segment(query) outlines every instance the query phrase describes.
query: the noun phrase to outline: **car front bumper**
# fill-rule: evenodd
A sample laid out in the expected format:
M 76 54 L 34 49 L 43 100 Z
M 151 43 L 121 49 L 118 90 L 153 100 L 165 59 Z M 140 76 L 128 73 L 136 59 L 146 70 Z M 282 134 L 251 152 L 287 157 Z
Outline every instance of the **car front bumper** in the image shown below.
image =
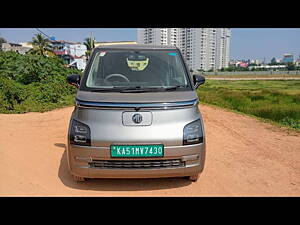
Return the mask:
M 164 157 L 154 158 L 112 158 L 110 154 L 110 147 L 101 147 L 81 146 L 68 144 L 67 152 L 69 169 L 72 175 L 88 178 L 148 178 L 171 177 L 180 177 L 196 175 L 202 172 L 204 168 L 205 158 L 205 143 L 182 146 L 164 146 Z M 95 166 L 95 162 L 100 162 L 101 165 L 112 165 L 117 166 L 112 168 L 108 166 Z M 116 164 L 122 163 L 123 167 L 119 168 Z M 159 166 L 158 164 L 163 165 L 169 164 L 173 166 Z M 147 164 L 150 160 L 152 165 Z M 146 169 L 144 164 L 149 165 Z M 144 166 L 139 167 L 140 163 Z M 132 166 L 133 164 L 138 166 Z

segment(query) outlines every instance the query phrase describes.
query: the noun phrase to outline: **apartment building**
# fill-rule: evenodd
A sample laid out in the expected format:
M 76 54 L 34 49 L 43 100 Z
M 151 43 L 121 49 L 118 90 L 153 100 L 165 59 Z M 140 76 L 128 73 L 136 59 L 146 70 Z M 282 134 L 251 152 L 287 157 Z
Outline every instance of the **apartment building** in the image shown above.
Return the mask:
M 168 45 L 169 41 L 168 37 L 170 36 L 169 33 L 170 32 L 169 29 L 165 28 L 159 29 L 161 28 L 144 28 L 142 29 L 138 29 L 137 34 L 137 39 L 138 43 L 142 44 L 161 45 Z
M 189 68 L 195 71 L 198 70 L 214 70 L 228 67 L 229 61 L 229 50 L 231 33 L 229 28 L 139 28 L 137 32 L 137 40 L 139 44 L 164 45 L 170 45 L 177 46 L 181 51 L 188 64 Z
M 215 68 L 218 69 L 229 67 L 228 66 L 230 58 L 229 51 L 230 53 L 230 44 L 231 30 L 227 28 L 220 28 L 216 29 L 216 64 Z

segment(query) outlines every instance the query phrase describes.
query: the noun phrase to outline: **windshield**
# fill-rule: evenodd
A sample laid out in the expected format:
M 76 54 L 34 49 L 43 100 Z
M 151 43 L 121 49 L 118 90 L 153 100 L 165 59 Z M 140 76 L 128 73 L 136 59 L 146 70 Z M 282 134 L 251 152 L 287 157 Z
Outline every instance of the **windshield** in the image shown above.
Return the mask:
M 87 75 L 87 79 L 83 81 L 83 89 L 88 90 L 100 91 L 111 90 L 128 90 L 135 89 L 151 91 L 161 89 L 170 91 L 185 90 L 191 90 L 191 87 L 181 58 L 176 50 L 103 50 L 96 53 Z

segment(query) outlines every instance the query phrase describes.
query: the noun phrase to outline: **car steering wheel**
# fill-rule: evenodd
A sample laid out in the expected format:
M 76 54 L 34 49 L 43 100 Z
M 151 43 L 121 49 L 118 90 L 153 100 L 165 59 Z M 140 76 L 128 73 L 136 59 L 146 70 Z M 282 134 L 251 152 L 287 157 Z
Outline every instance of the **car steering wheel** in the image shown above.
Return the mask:
M 113 77 L 120 77 L 125 80 L 125 81 L 129 83 L 130 82 L 128 78 L 125 76 L 121 74 L 111 74 L 107 76 L 104 80 L 104 82 L 105 82 L 109 81 L 107 80 Z

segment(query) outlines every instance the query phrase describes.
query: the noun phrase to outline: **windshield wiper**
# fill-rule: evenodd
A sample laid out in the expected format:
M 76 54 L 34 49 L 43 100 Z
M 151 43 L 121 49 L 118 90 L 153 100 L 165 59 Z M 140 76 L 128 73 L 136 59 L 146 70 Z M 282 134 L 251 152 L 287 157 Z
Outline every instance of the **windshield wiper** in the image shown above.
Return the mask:
M 137 93 L 148 92 L 152 92 L 158 89 L 159 88 L 142 88 L 141 86 L 137 86 L 135 87 L 131 87 L 125 88 L 121 90 L 120 89 L 120 93 Z
M 95 89 L 92 89 L 91 92 L 117 92 L 121 90 L 120 88 L 99 88 Z
M 92 89 L 91 92 L 113 92 L 130 93 L 138 93 L 151 91 L 154 89 L 152 88 L 145 88 L 145 89 L 140 86 L 124 87 L 125 86 L 115 86 L 111 88 L 102 88 Z

